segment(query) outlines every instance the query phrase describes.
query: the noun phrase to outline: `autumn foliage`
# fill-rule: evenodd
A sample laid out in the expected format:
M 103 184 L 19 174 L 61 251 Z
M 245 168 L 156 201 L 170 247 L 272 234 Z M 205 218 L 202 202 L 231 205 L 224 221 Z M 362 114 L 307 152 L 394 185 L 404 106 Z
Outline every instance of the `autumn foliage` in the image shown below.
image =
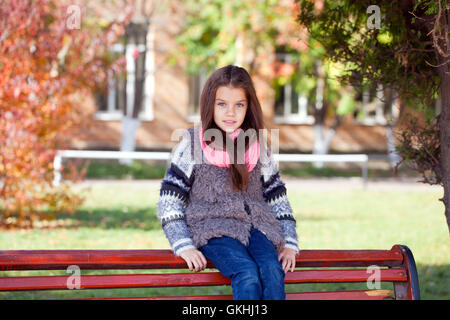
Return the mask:
M 53 174 L 53 159 L 57 148 L 64 148 L 67 137 L 82 118 L 80 105 L 91 89 L 105 81 L 107 70 L 119 70 L 123 65 L 123 60 L 111 61 L 108 54 L 108 48 L 124 33 L 124 29 L 130 18 L 131 12 L 118 16 L 116 21 L 110 21 L 101 27 L 95 22 L 102 17 L 87 16 L 85 4 L 79 1 L 77 6 L 73 6 L 74 1 L 48 0 L 2 0 L 0 4 L 0 226 L 32 226 L 34 220 L 63 211 L 72 211 L 83 200 L 70 190 L 70 184 L 64 183 L 57 187 L 52 186 Z

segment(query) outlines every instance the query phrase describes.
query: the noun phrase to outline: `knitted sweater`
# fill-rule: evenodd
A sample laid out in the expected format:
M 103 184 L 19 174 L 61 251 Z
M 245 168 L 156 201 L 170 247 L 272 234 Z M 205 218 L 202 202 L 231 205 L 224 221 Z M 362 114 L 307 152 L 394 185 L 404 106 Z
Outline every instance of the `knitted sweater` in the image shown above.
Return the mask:
M 259 161 L 250 173 L 248 187 L 241 192 L 233 191 L 231 187 L 231 181 L 228 168 L 216 166 L 209 163 L 202 153 L 198 136 L 198 128 L 188 128 L 184 133 L 180 143 L 176 145 L 172 154 L 169 165 L 162 182 L 157 208 L 162 227 L 174 253 L 179 256 L 182 251 L 192 248 L 198 248 L 206 244 L 210 238 L 228 236 L 239 240 L 243 245 L 248 246 L 251 227 L 259 230 L 272 242 L 278 252 L 287 247 L 299 252 L 295 221 L 287 196 L 285 186 L 280 177 L 277 164 L 267 150 L 266 161 Z

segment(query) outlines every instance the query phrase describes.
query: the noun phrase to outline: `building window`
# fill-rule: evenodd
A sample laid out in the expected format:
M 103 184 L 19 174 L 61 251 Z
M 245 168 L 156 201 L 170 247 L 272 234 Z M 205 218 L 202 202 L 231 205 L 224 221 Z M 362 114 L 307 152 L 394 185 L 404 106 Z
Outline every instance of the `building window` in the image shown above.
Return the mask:
M 392 89 L 384 88 L 382 84 L 377 85 L 371 85 L 364 88 L 358 92 L 355 99 L 357 104 L 354 115 L 357 123 L 368 125 L 386 125 L 390 122 L 397 121 L 399 114 L 399 102 Z
M 188 117 L 188 121 L 193 122 L 200 122 L 200 99 L 202 90 L 207 79 L 207 75 L 205 70 L 201 69 L 197 74 L 189 75 L 189 100 Z
M 153 120 L 154 73 L 154 32 L 152 27 L 148 28 L 148 24 L 144 23 L 138 24 L 131 23 L 122 41 L 113 45 L 111 49 L 111 55 L 115 58 L 125 55 L 126 63 L 126 71 L 120 74 L 108 73 L 108 79 L 106 85 L 95 93 L 98 110 L 94 116 L 100 120 L 119 120 L 125 115 L 131 117 L 138 117 L 142 120 Z
M 275 97 L 274 114 L 274 122 L 282 124 L 314 124 L 314 106 L 311 102 L 314 100 L 302 93 L 297 92 L 296 87 L 298 81 L 296 78 L 296 73 L 293 74 L 284 85 L 276 85 L 274 89 L 276 93 Z M 292 63 L 292 54 L 284 52 L 277 52 L 276 55 L 277 64 L 282 66 L 284 63 L 288 64 Z

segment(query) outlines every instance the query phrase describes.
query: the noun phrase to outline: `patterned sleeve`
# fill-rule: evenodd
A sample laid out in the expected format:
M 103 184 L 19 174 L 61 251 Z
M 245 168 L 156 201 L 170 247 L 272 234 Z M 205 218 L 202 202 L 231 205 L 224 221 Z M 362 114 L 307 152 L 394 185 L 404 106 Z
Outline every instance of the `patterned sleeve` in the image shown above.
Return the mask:
M 298 253 L 300 251 L 298 245 L 298 239 L 296 229 L 296 221 L 293 215 L 293 212 L 287 196 L 287 191 L 284 183 L 281 179 L 278 167 L 278 163 L 274 160 L 273 156 L 267 150 L 267 157 L 262 166 L 261 178 L 263 186 L 263 196 L 265 201 L 271 208 L 277 219 L 280 223 L 285 240 L 285 247 L 293 249 Z
M 175 255 L 179 256 L 182 251 L 193 248 L 196 248 L 190 236 L 185 219 L 185 206 L 189 198 L 189 193 L 194 180 L 193 171 L 194 163 L 191 151 L 191 137 L 187 129 L 183 134 L 181 141 L 174 147 L 168 168 L 162 181 L 159 200 L 157 206 L 157 213 L 161 223 L 164 232 L 170 244 Z

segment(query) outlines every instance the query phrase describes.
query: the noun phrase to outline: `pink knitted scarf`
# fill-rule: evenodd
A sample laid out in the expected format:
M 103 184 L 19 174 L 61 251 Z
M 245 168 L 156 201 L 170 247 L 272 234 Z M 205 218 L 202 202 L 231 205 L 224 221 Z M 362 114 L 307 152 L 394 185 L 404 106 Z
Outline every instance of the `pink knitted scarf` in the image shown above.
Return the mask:
M 203 130 L 200 125 L 199 135 L 203 152 L 209 162 L 214 165 L 221 167 L 230 167 L 230 158 L 228 153 L 224 150 L 217 150 L 207 145 L 203 138 Z M 245 153 L 245 161 L 247 168 L 248 172 L 251 172 L 256 165 L 260 154 L 259 141 L 257 140 L 248 147 Z M 229 137 L 235 140 L 239 134 L 242 129 L 238 127 L 233 133 L 229 133 Z

